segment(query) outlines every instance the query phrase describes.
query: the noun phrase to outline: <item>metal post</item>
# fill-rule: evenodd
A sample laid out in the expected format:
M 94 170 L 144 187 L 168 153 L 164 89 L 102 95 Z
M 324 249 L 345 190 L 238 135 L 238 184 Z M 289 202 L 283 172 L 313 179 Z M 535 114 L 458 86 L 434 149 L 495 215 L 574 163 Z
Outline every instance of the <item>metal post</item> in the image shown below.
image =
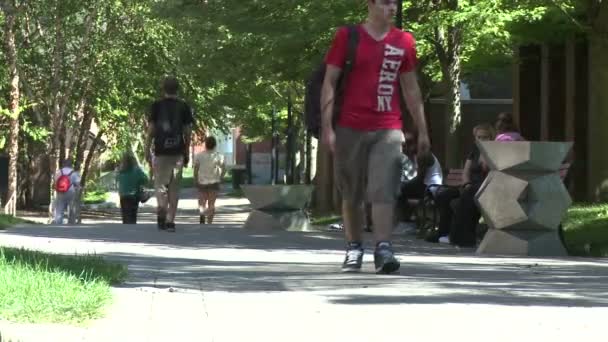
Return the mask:
M 275 143 L 276 115 L 275 110 L 273 107 L 271 114 L 271 161 L 270 180 L 272 185 L 276 185 L 276 179 L 274 176 L 275 162 L 276 164 L 275 155 L 275 151 L 276 147 Z
M 294 166 L 295 162 L 294 149 L 294 136 L 293 138 L 294 132 L 293 122 L 292 103 L 291 98 L 289 98 L 288 101 L 287 134 L 286 153 L 286 164 L 285 162 L 286 170 L 286 180 L 287 184 L 294 184 Z
M 278 130 L 279 122 L 277 117 L 276 119 L 276 109 L 275 111 L 275 120 L 274 141 L 274 158 L 275 162 L 274 177 L 274 184 L 278 184 L 279 182 L 279 159 L 280 153 L 279 155 L 280 139 Z
M 246 145 L 246 168 L 248 184 L 252 184 L 252 144 L 250 143 Z

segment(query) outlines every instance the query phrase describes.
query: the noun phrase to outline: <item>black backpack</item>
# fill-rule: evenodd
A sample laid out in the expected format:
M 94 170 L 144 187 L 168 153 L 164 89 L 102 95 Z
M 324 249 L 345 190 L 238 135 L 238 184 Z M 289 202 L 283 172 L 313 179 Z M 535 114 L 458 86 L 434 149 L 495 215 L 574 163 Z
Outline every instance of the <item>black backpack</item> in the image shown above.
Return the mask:
M 185 149 L 185 143 L 183 135 L 184 127 L 184 111 L 186 111 L 188 105 L 183 101 L 176 99 L 165 99 L 157 102 L 153 105 L 153 111 L 156 111 L 156 120 L 154 123 L 155 130 L 154 135 L 154 152 L 158 155 L 174 155 L 183 154 Z
M 320 135 L 322 108 L 327 104 L 321 105 L 321 92 L 325 76 L 326 64 L 322 63 L 312 74 L 306 84 L 306 88 L 304 108 L 304 118 L 308 133 L 318 139 Z M 336 87 L 335 97 L 333 111 L 333 122 L 335 126 L 341 108 L 343 92 L 347 77 L 351 71 L 355 62 L 357 44 L 358 46 L 359 36 L 356 25 L 352 25 L 348 27 L 348 50 L 345 65 Z

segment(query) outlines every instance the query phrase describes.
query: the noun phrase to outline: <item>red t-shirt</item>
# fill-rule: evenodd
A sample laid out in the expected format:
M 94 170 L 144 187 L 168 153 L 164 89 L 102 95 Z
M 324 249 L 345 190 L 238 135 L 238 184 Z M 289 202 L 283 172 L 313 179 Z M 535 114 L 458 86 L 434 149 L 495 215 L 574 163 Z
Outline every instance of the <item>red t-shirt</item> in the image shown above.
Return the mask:
M 413 35 L 393 27 L 381 41 L 376 41 L 365 29 L 362 25 L 357 25 L 359 38 L 354 65 L 345 84 L 343 102 L 338 125 L 358 130 L 369 131 L 383 129 L 402 129 L 402 116 L 400 107 L 399 74 L 413 71 L 417 63 L 415 41 Z M 325 60 L 326 63 L 340 68 L 344 67 L 347 55 L 348 43 L 348 28 L 342 27 L 337 32 Z

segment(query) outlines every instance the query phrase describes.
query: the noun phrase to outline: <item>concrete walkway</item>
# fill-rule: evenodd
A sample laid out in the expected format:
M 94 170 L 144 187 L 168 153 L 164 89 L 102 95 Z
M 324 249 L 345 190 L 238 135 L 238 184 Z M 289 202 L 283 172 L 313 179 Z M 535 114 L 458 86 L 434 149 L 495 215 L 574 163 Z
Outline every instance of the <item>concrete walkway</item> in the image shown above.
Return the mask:
M 364 341 L 570 341 L 577 340 L 604 341 L 607 333 L 603 325 L 608 313 L 608 261 L 588 259 L 543 259 L 484 257 L 475 256 L 472 251 L 426 243 L 397 235 L 396 246 L 402 265 L 399 275 L 381 276 L 373 274 L 371 250 L 365 256 L 365 265 L 363 274 L 345 275 L 338 272 L 343 256 L 343 241 L 340 233 L 318 232 L 297 233 L 285 232 L 247 232 L 239 228 L 247 214 L 246 199 L 224 199 L 222 203 L 217 225 L 202 227 L 194 223 L 195 217 L 186 217 L 192 208 L 182 210 L 176 233 L 158 232 L 153 224 L 126 226 L 109 223 L 94 223 L 78 226 L 21 226 L 0 233 L 0 245 L 32 248 L 61 253 L 94 252 L 129 265 L 130 276 L 126 283 L 115 289 L 116 299 L 105 318 L 82 328 L 48 325 L 22 325 L 0 322 L 0 331 L 23 341 Z

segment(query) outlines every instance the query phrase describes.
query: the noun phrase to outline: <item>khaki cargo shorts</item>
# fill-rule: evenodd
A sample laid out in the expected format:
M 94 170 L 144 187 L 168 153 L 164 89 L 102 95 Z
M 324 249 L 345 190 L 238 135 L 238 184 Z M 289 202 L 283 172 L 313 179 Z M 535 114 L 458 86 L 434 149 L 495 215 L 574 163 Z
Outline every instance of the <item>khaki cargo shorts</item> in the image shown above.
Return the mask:
M 394 129 L 371 131 L 359 131 L 343 127 L 337 127 L 334 160 L 334 174 L 336 183 L 343 199 L 358 204 L 364 201 L 370 203 L 394 203 L 399 195 L 400 185 L 400 172 L 402 156 L 402 130 Z
M 161 155 L 155 156 L 154 163 L 154 184 L 156 192 L 167 192 L 169 188 L 177 188 L 178 183 L 182 176 L 184 157 L 181 155 Z

